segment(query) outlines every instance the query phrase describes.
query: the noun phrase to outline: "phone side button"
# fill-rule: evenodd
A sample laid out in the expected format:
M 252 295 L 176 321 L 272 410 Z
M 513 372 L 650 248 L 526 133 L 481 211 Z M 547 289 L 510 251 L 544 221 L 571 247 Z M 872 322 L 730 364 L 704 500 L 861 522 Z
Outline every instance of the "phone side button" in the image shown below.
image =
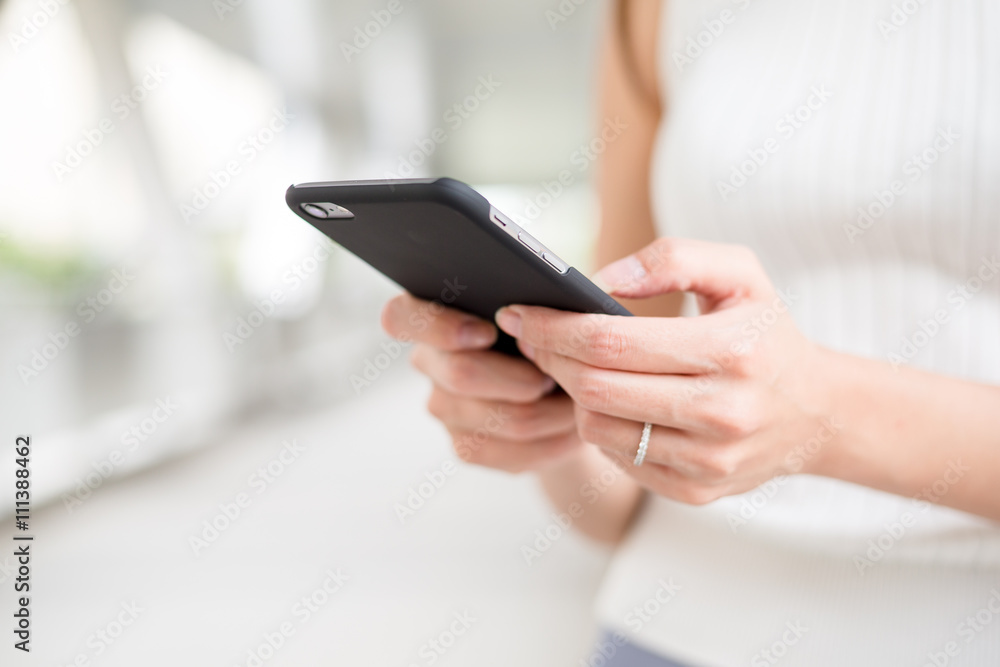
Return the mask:
M 570 267 L 558 257 L 548 252 L 544 252 L 542 255 L 543 259 L 560 273 L 567 273 Z
M 517 237 L 521 243 L 537 254 L 541 254 L 542 250 L 541 244 L 531 236 L 525 232 L 520 232 Z

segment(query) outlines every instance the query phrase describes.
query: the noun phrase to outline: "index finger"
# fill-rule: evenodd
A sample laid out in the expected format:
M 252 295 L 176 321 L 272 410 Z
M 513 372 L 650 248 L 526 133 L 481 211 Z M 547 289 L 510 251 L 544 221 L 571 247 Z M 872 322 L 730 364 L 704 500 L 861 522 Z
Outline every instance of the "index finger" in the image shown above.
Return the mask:
M 421 342 L 446 351 L 488 349 L 497 339 L 497 330 L 491 323 L 469 314 L 446 306 L 436 301 L 432 302 L 419 299 L 408 293 L 404 293 L 387 302 L 382 312 L 381 322 L 384 330 L 392 337 L 405 342 Z
M 533 348 L 550 351 L 601 368 L 648 373 L 675 374 L 707 374 L 718 367 L 711 353 L 715 347 L 710 328 L 705 326 L 706 320 L 715 319 L 710 315 L 693 318 L 630 317 L 598 314 L 580 314 L 540 307 L 517 305 L 498 310 L 496 321 L 502 330 Z

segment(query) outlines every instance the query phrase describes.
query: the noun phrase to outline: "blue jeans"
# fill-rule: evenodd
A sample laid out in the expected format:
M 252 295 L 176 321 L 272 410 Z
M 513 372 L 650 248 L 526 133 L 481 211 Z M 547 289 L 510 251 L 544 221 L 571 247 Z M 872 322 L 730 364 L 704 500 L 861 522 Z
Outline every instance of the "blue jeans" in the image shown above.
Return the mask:
M 589 667 L 692 667 L 650 652 L 631 643 L 621 633 L 604 632 L 593 653 L 588 661 L 580 664 Z

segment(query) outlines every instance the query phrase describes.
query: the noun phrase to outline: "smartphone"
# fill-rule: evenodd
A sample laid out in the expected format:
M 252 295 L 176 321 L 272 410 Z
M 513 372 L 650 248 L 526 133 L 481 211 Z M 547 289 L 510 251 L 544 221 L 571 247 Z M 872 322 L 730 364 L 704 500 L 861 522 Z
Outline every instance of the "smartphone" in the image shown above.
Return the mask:
M 497 309 L 512 304 L 544 306 L 574 312 L 631 315 L 625 308 L 493 206 L 482 195 L 464 183 L 449 178 L 308 183 L 289 186 L 285 200 L 293 212 L 415 296 L 468 312 L 491 322 Z M 512 355 L 520 355 L 514 340 L 501 332 L 494 349 Z

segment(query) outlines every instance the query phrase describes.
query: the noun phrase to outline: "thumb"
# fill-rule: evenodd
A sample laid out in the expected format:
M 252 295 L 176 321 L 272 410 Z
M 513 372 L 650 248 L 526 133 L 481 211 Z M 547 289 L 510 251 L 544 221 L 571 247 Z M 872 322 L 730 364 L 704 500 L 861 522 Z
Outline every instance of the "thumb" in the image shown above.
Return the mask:
M 713 310 L 740 302 L 766 299 L 773 295 L 774 289 L 754 253 L 746 247 L 686 239 L 660 238 L 634 254 L 608 265 L 594 276 L 593 281 L 611 295 L 626 298 L 646 298 L 677 291 L 694 292 Z

